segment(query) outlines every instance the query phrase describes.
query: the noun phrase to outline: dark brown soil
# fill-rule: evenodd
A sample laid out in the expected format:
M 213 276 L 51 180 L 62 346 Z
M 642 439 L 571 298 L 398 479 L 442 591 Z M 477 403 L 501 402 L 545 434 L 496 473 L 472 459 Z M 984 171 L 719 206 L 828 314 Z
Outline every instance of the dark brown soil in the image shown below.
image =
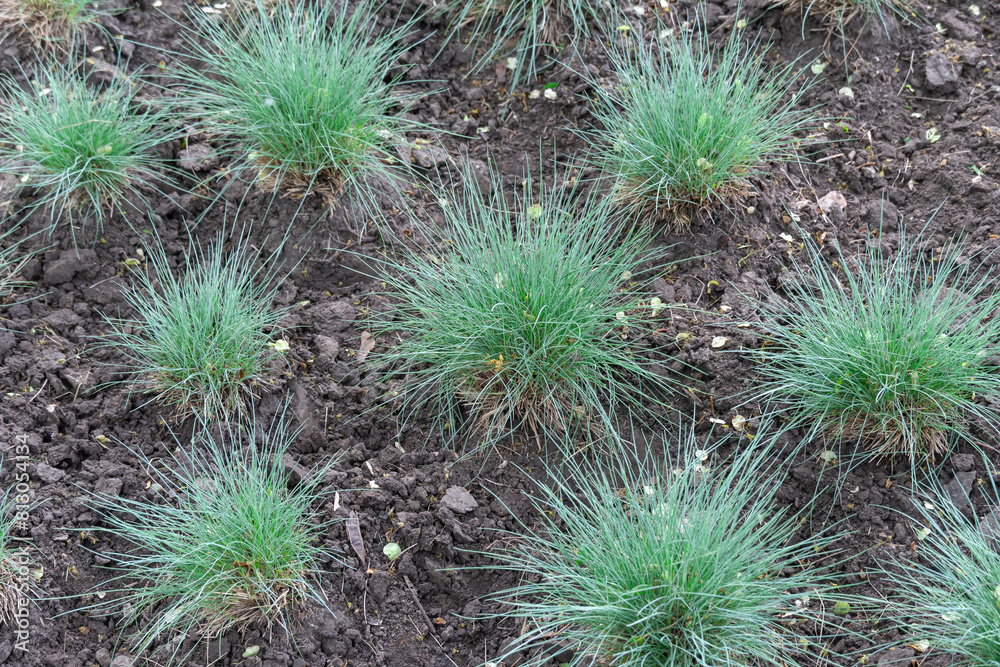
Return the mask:
M 464 666 L 482 664 L 521 631 L 515 622 L 469 620 L 485 609 L 480 597 L 517 582 L 510 574 L 455 568 L 491 564 L 471 552 L 489 547 L 497 529 L 515 529 L 511 509 L 530 522 L 525 469 L 538 468 L 535 447 L 523 446 L 460 462 L 419 419 L 399 434 L 397 414 L 371 409 L 386 389 L 386 380 L 354 357 L 369 317 L 392 318 L 361 256 L 382 251 L 385 239 L 413 226 L 401 213 L 359 235 L 342 214 L 326 214 L 320 201 L 307 200 L 293 222 L 297 202 L 282 200 L 265 215 L 268 198 L 251 192 L 239 220 L 254 220 L 253 239 L 265 249 L 274 247 L 291 224 L 284 260 L 301 262 L 279 291 L 279 305 L 296 304 L 284 324 L 291 329 L 288 371 L 258 407 L 261 420 L 272 417 L 286 398 L 305 429 L 293 452 L 307 466 L 341 453 L 332 481 L 341 491 L 339 509 L 325 505 L 326 518 L 358 516 L 369 560 L 359 564 L 340 522 L 323 539 L 347 564 L 325 562 L 323 584 L 335 615 L 303 609 L 295 645 L 260 628 L 197 647 L 190 664 L 211 664 L 277 667 L 335 665 Z M 1000 83 L 994 46 L 998 21 L 994 5 L 983 0 L 979 18 L 957 0 L 926 7 L 920 24 L 891 24 L 889 37 L 875 29 L 848 25 L 846 47 L 835 37 L 828 45 L 829 65 L 803 101 L 830 121 L 808 162 L 770 167 L 742 206 L 696 216 L 688 233 L 660 235 L 678 257 L 704 255 L 681 265 L 668 282 L 658 283 L 662 299 L 701 309 L 667 319 L 651 344 L 666 360 L 691 366 L 693 398 L 677 398 L 673 403 L 682 413 L 731 421 L 758 372 L 750 353 L 761 341 L 751 330 L 725 325 L 759 318 L 750 297 L 781 291 L 802 233 L 849 253 L 868 242 L 895 249 L 901 223 L 916 231 L 937 211 L 925 233 L 930 244 L 961 234 L 970 243 L 990 250 L 998 245 Z M 9 448 L 0 487 L 14 485 L 13 448 L 20 438 L 30 445 L 32 495 L 40 503 L 29 516 L 33 553 L 45 569 L 39 585 L 48 597 L 31 610 L 28 652 L 14 650 L 14 630 L 0 630 L 0 665 L 128 666 L 127 649 L 116 620 L 78 612 L 79 597 L 110 577 L 106 552 L 125 548 L 92 531 L 99 519 L 79 500 L 84 490 L 144 498 L 150 476 L 119 442 L 157 458 L 174 442 L 158 408 L 113 382 L 121 358 L 98 341 L 107 328 L 99 314 L 126 312 L 121 290 L 128 278 L 122 261 L 136 255 L 153 225 L 178 263 L 191 237 L 207 239 L 227 225 L 222 203 L 239 201 L 247 186 L 236 182 L 197 227 L 190 225 L 222 184 L 225 162 L 209 161 L 165 196 L 150 190 L 152 215 L 110 220 L 95 244 L 76 252 L 63 229 L 25 271 L 33 299 L 0 311 L 0 444 Z M 569 161 L 587 148 L 572 130 L 590 128 L 588 82 L 568 67 L 555 66 L 511 97 L 492 70 L 469 76 L 470 51 L 453 42 L 434 60 L 446 24 L 428 17 L 413 40 L 427 38 L 405 55 L 409 86 L 432 91 L 408 112 L 449 134 L 418 133 L 431 144 L 414 152 L 414 163 L 429 174 L 470 158 L 481 171 L 491 159 L 505 176 L 518 182 L 539 154 Z M 893 591 L 867 575 L 880 561 L 919 557 L 913 528 L 898 512 L 910 509 L 908 462 L 867 463 L 844 477 L 839 491 L 823 482 L 816 512 L 847 532 L 838 545 L 849 557 L 838 567 L 862 583 L 858 592 L 890 598 Z M 124 35 L 93 57 L 115 63 L 119 51 L 153 77 L 180 47 L 185 2 L 143 0 L 104 24 L 112 35 Z M 818 19 L 789 15 L 754 0 L 742 4 L 779 58 L 822 56 L 827 33 Z M 904 639 L 891 621 L 873 625 L 866 615 L 856 619 L 859 636 L 833 647 L 878 661 L 891 656 L 879 645 Z M 942 466 L 941 479 L 972 515 L 962 493 L 990 474 L 962 443 Z M 815 493 L 822 466 L 812 450 L 795 461 L 780 497 L 792 507 L 801 507 Z M 0 45 L 0 66 L 17 76 L 35 59 L 29 44 L 8 39 Z M 707 5 L 707 28 L 724 40 L 738 2 Z M 599 42 L 576 44 L 591 72 L 603 83 L 611 76 Z M 453 485 L 469 490 L 479 507 L 460 515 L 441 502 Z M 646 8 L 670 21 L 693 16 L 693 7 L 672 4 L 669 17 L 654 2 Z M 846 209 L 821 210 L 817 201 L 832 190 L 846 197 Z M 392 568 L 381 553 L 386 541 L 396 541 L 407 551 Z M 413 185 L 414 215 L 425 216 L 429 189 Z M 419 8 L 393 1 L 381 9 L 386 21 Z M 555 81 L 556 100 L 527 94 Z M 193 135 L 188 144 L 212 151 L 213 138 Z M 180 142 L 165 147 L 165 160 L 178 163 Z M 751 401 L 737 412 L 752 419 L 761 408 Z M 724 352 L 709 345 L 720 333 L 730 339 Z M 931 144 L 924 134 L 933 125 L 942 138 Z M 891 654 L 909 664 L 912 648 Z M 837 93 L 849 80 L 854 99 Z M 244 660 L 245 648 L 257 645 L 260 653 Z M 690 334 L 682 348 L 674 344 L 679 333 Z

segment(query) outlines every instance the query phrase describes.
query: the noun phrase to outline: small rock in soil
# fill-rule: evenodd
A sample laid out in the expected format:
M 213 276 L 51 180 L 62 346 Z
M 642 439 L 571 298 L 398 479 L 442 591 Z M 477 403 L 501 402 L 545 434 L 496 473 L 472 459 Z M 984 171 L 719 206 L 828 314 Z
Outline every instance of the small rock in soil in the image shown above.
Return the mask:
M 975 40 L 978 36 L 979 31 L 976 27 L 962 20 L 956 11 L 949 11 L 940 18 L 940 23 L 947 31 L 950 37 L 961 40 Z
M 946 485 L 945 489 L 948 493 L 954 505 L 959 509 L 966 507 L 969 503 L 969 494 L 976 479 L 976 472 L 958 472 L 953 480 Z
M 980 518 L 979 523 L 980 530 L 987 539 L 1000 540 L 1000 511 L 994 509 Z
M 62 252 L 59 258 L 46 264 L 43 275 L 43 283 L 50 285 L 57 285 L 71 281 L 77 273 L 83 271 L 93 264 L 97 262 L 96 252 L 92 250 L 84 250 L 76 251 L 71 250 Z
M 347 301 L 341 300 L 319 304 L 312 309 L 316 329 L 323 332 L 340 332 L 350 327 L 356 316 L 354 308 Z
M 314 339 L 317 349 L 319 360 L 327 363 L 331 365 L 336 363 L 340 350 L 340 346 L 338 341 L 330 337 L 321 335 L 317 335 Z
M 436 147 L 426 146 L 412 152 L 418 165 L 425 169 L 446 164 L 448 160 L 448 153 L 443 149 Z
M 442 505 L 455 513 L 462 514 L 468 513 L 478 507 L 478 503 L 468 491 L 462 487 L 456 486 L 452 486 L 447 490 L 445 495 L 442 500 Z
M 69 309 L 60 309 L 42 319 L 49 326 L 58 330 L 68 330 L 83 323 L 83 319 L 73 311 Z
M 101 667 L 108 667 L 111 663 L 111 655 L 108 649 L 103 647 L 98 649 L 95 655 L 95 659 L 100 666 Z
M 847 205 L 846 198 L 838 191 L 831 191 L 819 199 L 817 203 L 820 209 L 824 211 L 838 210 L 842 212 L 846 209 Z
M 878 667 L 908 667 L 912 658 L 916 655 L 914 649 L 910 648 L 894 648 L 886 651 L 880 655 L 877 663 Z
M 291 454 L 285 453 L 282 457 L 282 467 L 289 476 L 289 480 L 293 484 L 297 484 L 303 479 L 309 476 L 309 471 L 303 466 L 299 464 Z
M 178 164 L 180 168 L 193 171 L 207 171 L 219 165 L 219 156 L 213 148 L 204 144 L 194 144 L 183 150 L 178 153 Z
M 111 497 L 118 497 L 123 487 L 123 481 L 118 478 L 105 478 L 107 477 L 99 479 L 95 486 L 94 493 Z
M 44 463 L 37 463 L 35 471 L 41 481 L 48 484 L 54 484 L 59 482 L 66 477 L 66 473 L 63 471 L 55 468 Z
M 126 654 L 115 656 L 115 658 L 112 661 L 110 667 L 133 667 L 136 661 L 132 656 Z
M 929 85 L 933 87 L 942 87 L 957 81 L 958 77 L 950 60 L 944 53 L 936 53 L 928 57 L 926 64 L 926 75 Z
M 965 472 L 973 470 L 975 466 L 975 456 L 971 454 L 957 454 L 952 456 L 951 461 L 952 466 L 955 470 Z

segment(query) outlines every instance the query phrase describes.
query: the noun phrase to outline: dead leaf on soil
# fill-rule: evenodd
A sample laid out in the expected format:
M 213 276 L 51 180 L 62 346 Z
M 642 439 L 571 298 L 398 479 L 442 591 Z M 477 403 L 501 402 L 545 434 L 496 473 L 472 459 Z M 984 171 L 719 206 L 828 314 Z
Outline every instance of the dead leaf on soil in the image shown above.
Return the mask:
M 363 331 L 361 335 L 361 341 L 360 348 L 356 356 L 357 363 L 363 362 L 366 357 L 375 346 L 375 338 L 367 331 Z
M 366 565 L 366 558 L 365 549 L 360 529 L 359 520 L 355 517 L 346 518 L 346 528 L 349 540 L 351 545 L 361 560 L 362 565 Z

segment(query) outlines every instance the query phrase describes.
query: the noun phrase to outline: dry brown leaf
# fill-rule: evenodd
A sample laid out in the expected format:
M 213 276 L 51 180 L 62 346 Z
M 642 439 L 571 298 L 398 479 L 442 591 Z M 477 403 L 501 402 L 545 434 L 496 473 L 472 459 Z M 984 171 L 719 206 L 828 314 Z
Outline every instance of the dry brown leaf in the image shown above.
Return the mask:
M 360 348 L 356 356 L 357 363 L 362 363 L 367 356 L 375 346 L 375 338 L 367 331 L 363 331 L 361 335 L 361 341 Z
M 350 544 L 358 555 L 362 565 L 366 565 L 366 553 L 360 529 L 359 520 L 355 517 L 350 517 L 346 519 L 346 528 Z

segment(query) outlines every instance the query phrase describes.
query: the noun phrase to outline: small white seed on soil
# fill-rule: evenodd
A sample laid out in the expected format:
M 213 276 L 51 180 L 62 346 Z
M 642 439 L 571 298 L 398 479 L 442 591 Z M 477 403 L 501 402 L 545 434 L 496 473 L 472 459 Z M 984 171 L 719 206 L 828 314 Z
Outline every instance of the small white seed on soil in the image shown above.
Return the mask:
M 842 96 L 849 97 L 850 99 L 854 99 L 854 94 L 853 90 L 849 87 L 845 86 L 838 90 L 838 94 Z
M 540 91 L 536 89 L 537 90 L 532 90 L 529 95 L 529 99 L 538 99 L 541 95 Z
M 545 89 L 544 94 L 545 98 L 551 100 L 555 100 L 557 97 L 557 93 L 555 89 Z
M 712 339 L 711 343 L 711 347 L 716 349 L 724 347 L 727 344 L 728 340 L 725 336 L 717 336 Z
M 646 12 L 645 8 L 641 6 L 635 6 L 634 5 L 633 10 L 638 16 L 644 16 Z

